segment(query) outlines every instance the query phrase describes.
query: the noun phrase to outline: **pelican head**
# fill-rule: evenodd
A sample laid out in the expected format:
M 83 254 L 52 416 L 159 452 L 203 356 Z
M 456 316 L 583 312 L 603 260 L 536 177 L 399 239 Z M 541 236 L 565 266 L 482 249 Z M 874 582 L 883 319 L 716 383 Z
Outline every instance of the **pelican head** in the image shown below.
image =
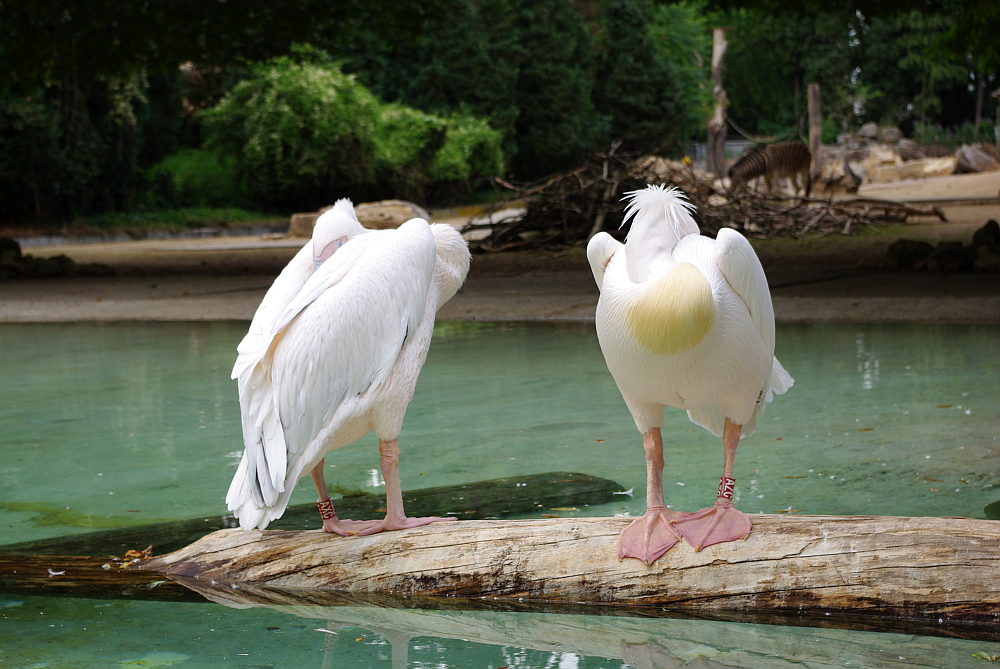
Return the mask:
M 312 237 L 313 251 L 313 271 L 315 272 L 323 262 L 330 258 L 341 246 L 354 236 L 368 232 L 358 220 L 351 200 L 345 198 L 337 201 L 332 208 L 320 215 L 315 224 Z

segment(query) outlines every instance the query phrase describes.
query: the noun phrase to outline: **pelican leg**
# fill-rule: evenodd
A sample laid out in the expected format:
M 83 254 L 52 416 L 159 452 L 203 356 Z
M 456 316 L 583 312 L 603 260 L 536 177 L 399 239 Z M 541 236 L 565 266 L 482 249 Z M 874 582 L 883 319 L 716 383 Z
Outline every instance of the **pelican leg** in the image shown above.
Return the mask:
M 672 523 L 684 539 L 698 551 L 710 545 L 747 538 L 752 528 L 749 517 L 733 507 L 732 493 L 735 480 L 732 476 L 735 456 L 743 426 L 732 423 L 727 417 L 723 433 L 724 457 L 724 472 L 720 484 L 718 498 L 713 506 L 693 513 L 680 514 Z
M 661 433 L 659 428 L 652 428 L 643 435 L 647 467 L 647 509 L 644 515 L 631 523 L 618 535 L 617 550 L 620 560 L 629 557 L 644 561 L 647 565 L 651 564 L 676 544 L 681 537 L 672 525 L 674 519 L 683 515 L 666 508 L 662 488 L 662 475 L 664 466 L 663 449 Z
M 385 518 L 371 527 L 358 531 L 357 535 L 368 535 L 383 531 L 413 528 L 439 521 L 455 521 L 456 517 L 430 517 L 410 518 L 405 515 L 398 471 L 399 450 L 397 440 L 384 441 L 380 439 L 379 446 L 381 470 L 386 487 L 387 511 Z
M 311 470 L 310 474 L 319 496 L 318 506 L 323 523 L 323 531 L 344 536 L 355 534 L 360 530 L 376 525 L 379 521 L 374 520 L 358 521 L 338 518 L 327 492 L 324 471 L 325 460 L 321 459 L 319 463 Z

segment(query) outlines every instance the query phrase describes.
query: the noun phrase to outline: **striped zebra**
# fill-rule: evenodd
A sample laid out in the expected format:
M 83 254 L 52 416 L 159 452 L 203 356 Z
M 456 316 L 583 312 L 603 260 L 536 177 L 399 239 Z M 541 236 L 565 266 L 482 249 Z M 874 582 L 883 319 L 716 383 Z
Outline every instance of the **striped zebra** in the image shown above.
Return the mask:
M 811 153 L 805 145 L 796 141 L 778 143 L 757 146 L 737 161 L 727 173 L 734 189 L 760 176 L 764 177 L 767 191 L 771 193 L 778 179 L 787 178 L 791 181 L 793 191 L 797 195 L 800 187 L 798 178 L 800 175 L 806 197 L 811 191 L 811 177 L 810 173 Z

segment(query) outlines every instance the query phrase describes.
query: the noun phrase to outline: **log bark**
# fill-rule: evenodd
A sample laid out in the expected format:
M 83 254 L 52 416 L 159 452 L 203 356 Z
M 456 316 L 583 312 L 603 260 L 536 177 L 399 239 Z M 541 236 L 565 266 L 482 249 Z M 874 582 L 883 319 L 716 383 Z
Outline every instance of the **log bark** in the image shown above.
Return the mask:
M 754 515 L 754 528 L 748 540 L 712 546 L 697 553 L 682 542 L 650 567 L 637 560 L 618 560 L 615 550 L 616 536 L 631 519 L 593 518 L 445 523 L 366 537 L 337 537 L 314 531 L 218 531 L 181 550 L 143 562 L 137 566 L 186 582 L 263 585 L 284 588 L 365 593 L 665 607 L 679 609 L 866 614 L 924 620 L 1000 625 L 1000 522 L 950 518 L 798 516 Z

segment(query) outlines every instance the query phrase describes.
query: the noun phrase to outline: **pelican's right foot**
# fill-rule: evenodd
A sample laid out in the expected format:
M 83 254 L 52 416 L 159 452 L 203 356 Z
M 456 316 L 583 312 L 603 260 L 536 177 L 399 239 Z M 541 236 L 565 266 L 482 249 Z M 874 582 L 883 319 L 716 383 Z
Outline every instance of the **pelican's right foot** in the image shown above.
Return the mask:
M 629 557 L 641 560 L 649 566 L 676 544 L 681 538 L 671 522 L 681 515 L 662 506 L 648 507 L 645 514 L 631 523 L 620 533 L 617 544 L 617 552 L 620 559 Z
M 337 534 L 341 536 L 355 535 L 364 530 L 379 524 L 381 521 L 376 520 L 358 521 L 346 519 L 338 519 L 331 499 L 328 497 L 323 500 L 318 501 L 317 504 L 323 523 L 322 528 L 324 532 Z

